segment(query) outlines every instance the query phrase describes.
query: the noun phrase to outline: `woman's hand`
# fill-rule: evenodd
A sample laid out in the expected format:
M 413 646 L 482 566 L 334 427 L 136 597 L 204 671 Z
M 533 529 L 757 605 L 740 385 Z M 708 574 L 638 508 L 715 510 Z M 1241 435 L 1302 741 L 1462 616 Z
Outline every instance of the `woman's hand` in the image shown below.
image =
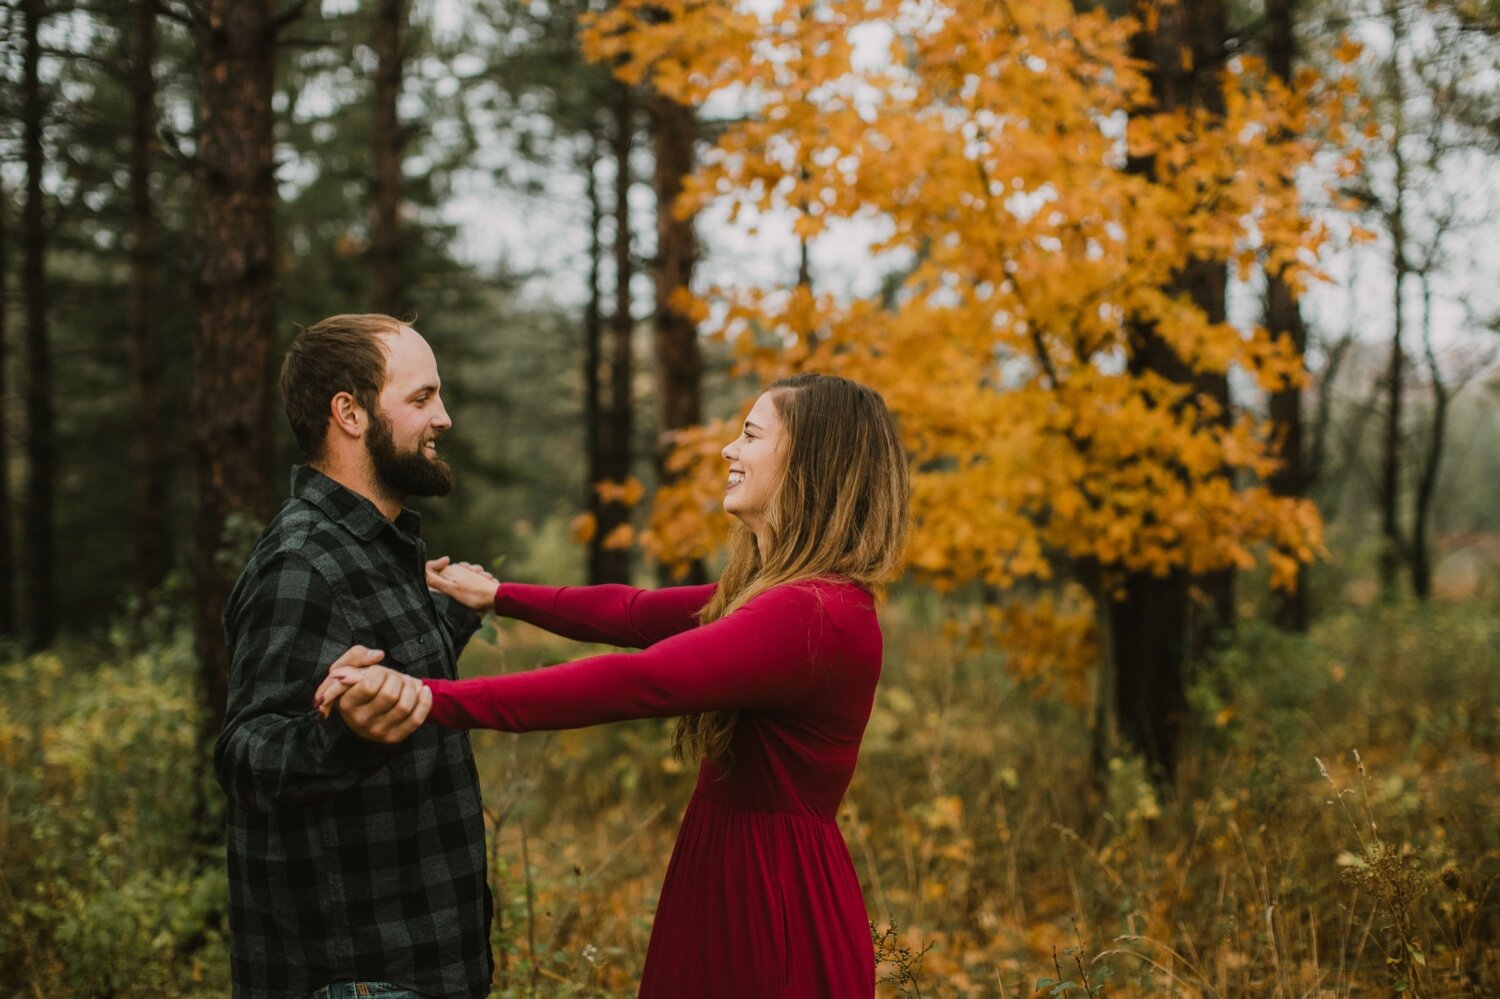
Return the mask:
M 431 709 L 432 693 L 419 679 L 380 665 L 358 666 L 342 664 L 345 655 L 330 668 L 329 673 L 315 694 L 314 707 L 325 720 L 336 706 L 348 727 L 362 738 L 382 744 L 396 744 L 406 739 L 422 725 Z
M 427 562 L 426 579 L 429 588 L 442 593 L 475 611 L 482 613 L 493 610 L 494 602 L 500 581 L 478 564 L 463 562 L 456 563 L 446 557 Z

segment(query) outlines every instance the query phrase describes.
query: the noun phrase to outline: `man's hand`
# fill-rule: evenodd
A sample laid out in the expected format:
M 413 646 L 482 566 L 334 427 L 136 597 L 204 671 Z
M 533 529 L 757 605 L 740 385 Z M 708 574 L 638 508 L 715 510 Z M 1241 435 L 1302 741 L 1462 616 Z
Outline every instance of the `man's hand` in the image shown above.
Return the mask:
M 363 738 L 380 744 L 393 745 L 405 740 L 423 724 L 431 708 L 432 694 L 420 680 L 380 665 L 364 665 L 362 661 L 377 662 L 384 654 L 357 646 L 352 648 L 336 661 L 316 694 L 314 706 L 325 719 L 336 707 L 350 729 Z
M 445 557 L 427 562 L 426 577 L 429 588 L 445 594 L 465 606 L 482 614 L 492 610 L 500 581 L 480 565 L 466 562 L 456 563 Z

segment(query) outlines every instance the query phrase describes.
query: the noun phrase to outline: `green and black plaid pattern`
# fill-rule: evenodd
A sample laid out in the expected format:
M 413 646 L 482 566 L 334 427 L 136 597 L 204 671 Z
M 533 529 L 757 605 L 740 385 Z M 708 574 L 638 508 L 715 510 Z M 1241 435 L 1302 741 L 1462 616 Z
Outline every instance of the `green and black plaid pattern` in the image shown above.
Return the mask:
M 225 623 L 230 659 L 228 716 L 215 750 L 215 768 L 228 800 L 228 850 L 233 994 L 242 999 L 305 996 L 333 980 L 390 981 L 436 997 L 487 996 L 491 974 L 484 832 L 477 776 L 467 732 L 426 725 L 398 747 L 382 747 L 359 738 L 344 726 L 337 711 L 324 722 L 311 710 L 313 693 L 332 662 L 354 643 L 386 651 L 385 664 L 419 677 L 456 678 L 456 656 L 480 622 L 477 614 L 426 588 L 419 516 L 407 510 L 392 524 L 368 501 L 311 468 L 299 466 L 292 473 L 292 495 L 261 535 L 229 600 Z

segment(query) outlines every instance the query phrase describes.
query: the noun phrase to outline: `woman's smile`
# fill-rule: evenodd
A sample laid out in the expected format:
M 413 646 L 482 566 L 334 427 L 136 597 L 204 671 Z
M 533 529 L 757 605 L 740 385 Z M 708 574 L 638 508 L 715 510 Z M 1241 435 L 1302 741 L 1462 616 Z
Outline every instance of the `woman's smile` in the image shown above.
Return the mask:
M 757 401 L 747 416 L 740 435 L 723 449 L 721 454 L 729 464 L 723 504 L 726 512 L 736 517 L 755 534 L 760 534 L 786 459 L 783 443 L 783 427 L 772 393 L 765 393 Z

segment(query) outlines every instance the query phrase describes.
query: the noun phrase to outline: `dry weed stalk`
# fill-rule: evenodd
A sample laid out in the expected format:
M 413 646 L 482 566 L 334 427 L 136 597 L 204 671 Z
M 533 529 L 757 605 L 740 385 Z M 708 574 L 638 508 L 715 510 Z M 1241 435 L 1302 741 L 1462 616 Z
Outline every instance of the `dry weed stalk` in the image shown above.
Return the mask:
M 1376 943 L 1382 947 L 1395 991 L 1420 999 L 1428 991 L 1425 976 L 1427 958 L 1417 931 L 1416 914 L 1431 885 L 1431 880 L 1422 872 L 1418 863 L 1405 849 L 1386 842 L 1381 836 L 1369 795 L 1367 769 L 1357 749 L 1353 753 L 1359 775 L 1358 788 L 1339 788 L 1322 759 L 1315 757 L 1319 770 L 1334 792 L 1330 803 L 1341 807 L 1356 835 L 1360 851 L 1341 874 L 1346 881 L 1375 896 L 1391 922 L 1388 928 L 1395 935 L 1395 947 L 1387 946 L 1377 938 Z M 1350 799 L 1358 799 L 1358 812 L 1349 805 Z

